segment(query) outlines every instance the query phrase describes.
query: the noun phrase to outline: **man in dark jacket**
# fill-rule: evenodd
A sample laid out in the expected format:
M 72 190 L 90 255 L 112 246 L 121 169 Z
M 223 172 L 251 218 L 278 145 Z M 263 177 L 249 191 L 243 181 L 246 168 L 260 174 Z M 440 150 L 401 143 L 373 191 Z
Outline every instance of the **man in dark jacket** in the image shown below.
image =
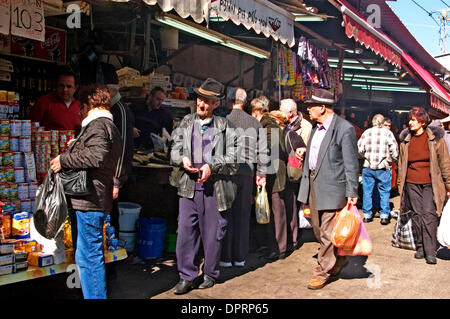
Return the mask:
M 333 94 L 323 89 L 315 89 L 307 109 L 312 120 L 318 123 L 312 132 L 306 152 L 298 199 L 302 203 L 309 204 L 314 233 L 320 244 L 317 260 L 318 264 L 307 287 L 311 289 L 319 289 L 324 287 L 329 281 L 330 276 L 337 275 L 346 264 L 346 259 L 337 255 L 337 248 L 331 243 L 331 234 L 336 213 L 347 205 L 356 205 L 358 197 L 358 177 L 359 169 L 357 145 L 357 141 L 354 127 L 348 122 L 335 114 L 332 109 L 335 102 Z
M 203 281 L 197 288 L 203 289 L 212 287 L 220 274 L 219 265 L 222 243 L 226 230 L 227 222 L 224 216 L 233 204 L 236 192 L 236 186 L 233 180 L 233 175 L 237 172 L 238 166 L 236 162 L 236 136 L 232 129 L 231 123 L 224 118 L 212 115 L 214 108 L 218 106 L 223 97 L 224 85 L 209 78 L 196 90 L 197 96 L 197 112 L 184 117 L 179 126 L 172 134 L 173 145 L 171 153 L 171 164 L 181 168 L 177 178 L 179 200 L 178 234 L 176 248 L 177 263 L 180 279 L 174 290 L 174 294 L 184 294 L 190 291 L 194 286 L 194 280 L 198 275 L 198 268 L 194 261 L 202 241 L 204 250 Z
M 118 201 L 120 189 L 122 189 L 132 171 L 132 165 L 134 149 L 133 129 L 134 125 L 134 118 L 130 109 L 122 102 L 118 84 L 119 80 L 115 69 L 111 65 L 103 64 L 103 76 L 104 82 L 111 96 L 111 106 L 110 110 L 113 116 L 113 120 L 120 133 L 123 143 L 119 159 L 116 168 L 114 177 L 113 200 L 114 200 L 113 209 L 111 212 L 111 224 L 115 227 L 116 235 L 117 237 L 119 232 L 118 209 Z

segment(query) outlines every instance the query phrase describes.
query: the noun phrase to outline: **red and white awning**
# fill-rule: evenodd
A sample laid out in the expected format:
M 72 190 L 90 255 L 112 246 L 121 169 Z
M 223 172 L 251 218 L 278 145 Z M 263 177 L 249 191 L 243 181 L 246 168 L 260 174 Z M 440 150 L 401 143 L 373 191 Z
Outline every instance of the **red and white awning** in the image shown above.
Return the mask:
M 202 23 L 208 16 L 209 4 L 211 0 L 143 0 L 146 4 L 150 5 L 154 5 L 158 4 L 162 11 L 167 12 L 175 10 L 178 15 L 184 19 L 190 17 L 197 23 Z
M 358 42 L 382 57 L 390 63 L 398 67 L 401 67 L 401 56 L 403 52 L 396 44 L 385 35 L 374 28 L 366 21 L 358 15 L 358 13 L 342 4 L 341 11 L 343 14 L 346 35 L 350 38 L 354 38 Z

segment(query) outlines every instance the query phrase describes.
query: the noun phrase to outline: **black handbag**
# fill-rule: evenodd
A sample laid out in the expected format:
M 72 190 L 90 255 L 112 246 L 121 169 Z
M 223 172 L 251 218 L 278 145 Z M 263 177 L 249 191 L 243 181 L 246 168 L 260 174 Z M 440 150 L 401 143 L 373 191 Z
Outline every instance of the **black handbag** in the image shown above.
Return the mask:
M 89 178 L 86 170 L 62 169 L 58 174 L 63 187 L 65 195 L 76 196 L 85 196 L 93 192 L 92 182 Z M 86 127 L 83 127 L 77 139 L 68 148 L 67 152 L 71 152 L 73 149 L 76 143 L 85 130 Z

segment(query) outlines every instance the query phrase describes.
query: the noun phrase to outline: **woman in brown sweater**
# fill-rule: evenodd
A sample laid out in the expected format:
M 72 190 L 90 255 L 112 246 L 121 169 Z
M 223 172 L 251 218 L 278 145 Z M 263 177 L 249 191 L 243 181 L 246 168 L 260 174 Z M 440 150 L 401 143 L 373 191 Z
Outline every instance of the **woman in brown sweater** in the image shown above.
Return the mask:
M 409 111 L 409 127 L 401 132 L 400 137 L 399 178 L 399 190 L 401 205 L 401 213 L 411 210 L 416 213 L 412 219 L 417 250 L 414 257 L 419 259 L 426 258 L 427 264 L 436 264 L 438 218 L 441 214 L 447 194 L 450 189 L 450 159 L 444 139 L 444 131 L 439 127 L 428 126 L 430 119 L 424 108 L 414 107 Z

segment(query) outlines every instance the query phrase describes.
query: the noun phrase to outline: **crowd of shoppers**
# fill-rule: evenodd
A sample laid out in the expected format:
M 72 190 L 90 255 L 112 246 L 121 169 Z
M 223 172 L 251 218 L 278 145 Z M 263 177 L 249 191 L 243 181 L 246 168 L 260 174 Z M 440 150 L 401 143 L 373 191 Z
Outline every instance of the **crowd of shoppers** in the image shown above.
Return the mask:
M 215 111 L 225 98 L 225 85 L 209 77 L 196 89 L 196 112 L 186 116 L 172 133 L 173 120 L 160 108 L 166 92 L 157 87 L 147 96 L 145 105 L 133 105 L 133 112 L 122 102 L 115 73 L 104 69 L 104 86 L 97 84 L 81 88 L 75 100 L 74 96 L 77 86 L 75 76 L 66 70 L 59 75 L 57 92 L 41 98 L 32 110 L 32 118 L 54 129 L 76 129 L 79 134 L 68 151 L 51 160 L 51 170 L 56 173 L 64 169 L 86 169 L 94 186 L 92 194 L 82 197 L 69 197 L 73 239 L 84 298 L 106 298 L 105 264 L 103 254 L 102 226 L 107 215 L 115 212 L 118 196 L 130 173 L 134 145 L 151 145 L 151 133 L 160 134 L 165 130 L 171 135 L 170 163 L 180 170 L 177 179 L 179 206 L 176 252 L 179 281 L 174 289 L 174 294 L 184 294 L 195 288 L 204 289 L 213 287 L 220 275 L 220 268 L 245 266 L 250 246 L 250 222 L 256 187 L 264 186 L 268 194 L 270 210 L 270 223 L 259 226 L 264 235 L 260 240 L 264 258 L 271 261 L 284 258 L 299 246 L 298 213 L 300 204 L 309 205 L 314 235 L 319 243 L 317 262 L 307 287 L 311 289 L 321 289 L 349 263 L 346 258 L 338 255 L 331 241 L 331 233 L 337 212 L 347 206 L 356 205 L 358 200 L 358 177 L 361 172 L 363 196 L 362 200 L 363 222 L 373 222 L 374 210 L 379 212 L 382 226 L 389 224 L 392 214 L 389 201 L 391 188 L 397 181 L 400 198 L 400 214 L 412 210 L 417 249 L 414 258 L 424 258 L 428 264 L 436 264 L 436 230 L 450 187 L 450 167 L 448 146 L 450 117 L 432 123 L 425 109 L 416 107 L 409 112 L 409 126 L 396 137 L 390 130 L 391 120 L 378 113 L 372 119 L 372 125 L 357 138 L 354 125 L 335 113 L 336 98 L 327 90 L 317 89 L 305 104 L 311 124 L 292 99 L 282 99 L 277 110 L 264 95 L 249 101 L 243 87 L 228 91 L 229 108 L 217 115 Z M 294 181 L 287 172 L 293 156 L 300 162 L 301 177 Z M 204 259 L 200 283 L 196 283 L 200 269 L 195 259 L 202 248 Z M 363 168 L 359 167 L 358 159 L 363 160 Z

